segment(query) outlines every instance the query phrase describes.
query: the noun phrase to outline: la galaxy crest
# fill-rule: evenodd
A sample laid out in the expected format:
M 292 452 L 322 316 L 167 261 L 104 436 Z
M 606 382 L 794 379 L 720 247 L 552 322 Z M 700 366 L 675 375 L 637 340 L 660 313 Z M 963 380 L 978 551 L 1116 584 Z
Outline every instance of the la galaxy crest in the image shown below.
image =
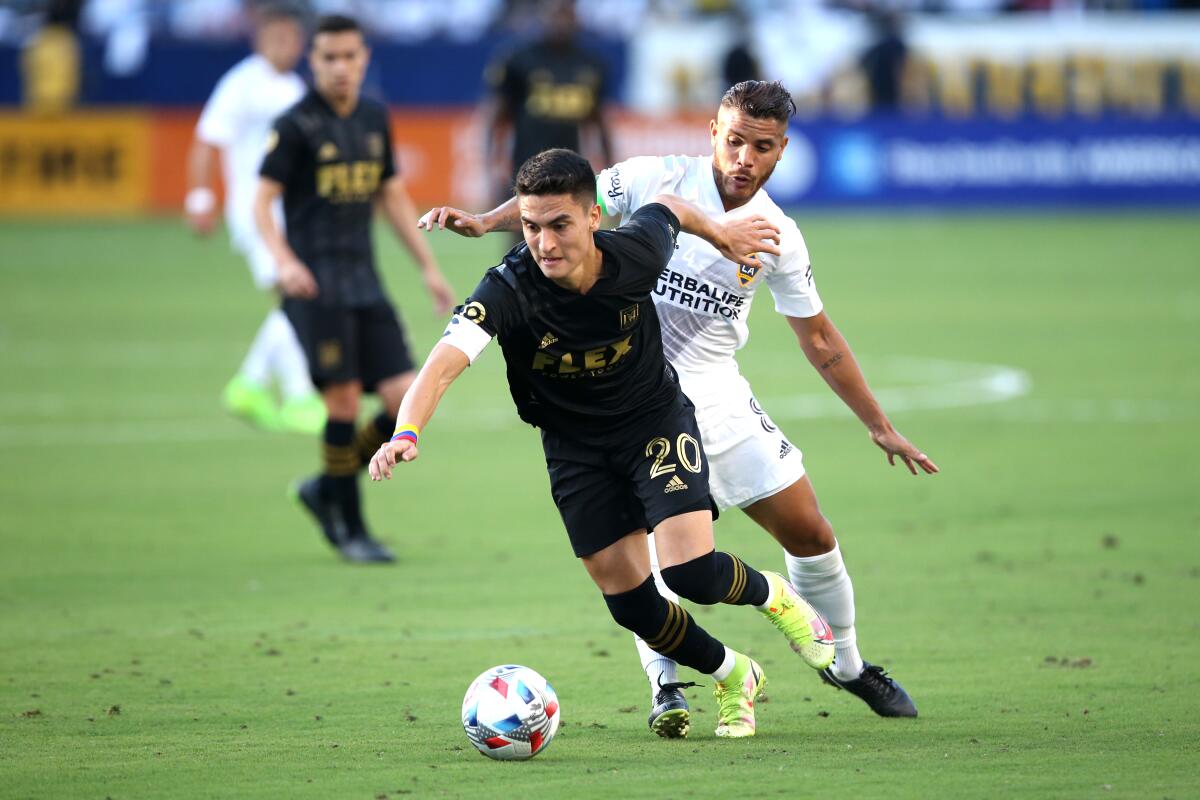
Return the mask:
M 744 264 L 738 264 L 738 279 L 741 286 L 746 287 L 754 280 L 761 267 Z

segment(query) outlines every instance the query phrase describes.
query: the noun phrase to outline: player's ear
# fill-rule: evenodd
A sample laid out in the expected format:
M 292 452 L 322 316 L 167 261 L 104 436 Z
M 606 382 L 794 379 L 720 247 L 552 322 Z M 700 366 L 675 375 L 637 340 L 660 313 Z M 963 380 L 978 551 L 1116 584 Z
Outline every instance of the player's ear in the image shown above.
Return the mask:
M 710 120 L 710 136 L 713 143 L 715 145 L 717 139 L 717 135 L 718 125 L 716 118 Z
M 778 156 L 777 157 L 777 162 L 781 160 L 789 140 L 788 136 L 785 134 L 782 139 L 782 140 Z
M 601 208 L 598 203 L 592 202 L 589 212 L 589 228 L 592 233 L 599 230 L 602 220 L 603 213 Z

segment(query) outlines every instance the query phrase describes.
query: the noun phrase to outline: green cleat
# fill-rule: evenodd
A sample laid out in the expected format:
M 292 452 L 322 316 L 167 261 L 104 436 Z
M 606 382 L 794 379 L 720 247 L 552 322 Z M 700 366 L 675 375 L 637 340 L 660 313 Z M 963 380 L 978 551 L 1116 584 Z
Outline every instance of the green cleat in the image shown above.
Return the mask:
M 832 664 L 835 654 L 833 634 L 825 620 L 796 591 L 786 579 L 774 572 L 763 571 L 770 588 L 769 600 L 766 608 L 761 611 L 787 638 L 791 647 L 812 669 L 823 670 Z
M 270 391 L 249 381 L 239 375 L 233 378 L 223 391 L 223 405 L 230 413 L 246 420 L 255 426 L 268 430 L 278 430 L 279 420 L 274 398 Z
M 719 705 L 719 723 L 715 731 L 715 736 L 727 738 L 740 738 L 754 736 L 756 731 L 754 702 L 761 694 L 766 684 L 765 674 L 760 666 L 747 656 L 735 652 L 735 666 L 725 681 L 716 682 L 714 693 Z
M 320 433 L 323 429 L 326 421 L 326 410 L 324 404 L 319 395 L 313 393 L 300 397 L 292 398 L 284 402 L 278 413 L 278 429 L 297 433 L 312 434 Z

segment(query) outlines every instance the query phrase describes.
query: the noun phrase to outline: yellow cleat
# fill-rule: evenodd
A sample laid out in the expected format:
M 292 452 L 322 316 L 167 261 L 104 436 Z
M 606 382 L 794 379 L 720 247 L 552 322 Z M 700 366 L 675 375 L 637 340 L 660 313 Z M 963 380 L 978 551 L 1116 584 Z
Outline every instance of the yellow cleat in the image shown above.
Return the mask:
M 754 702 L 761 694 L 766 685 L 765 674 L 760 666 L 747 656 L 735 652 L 735 667 L 725 681 L 717 682 L 714 691 L 719 707 L 719 723 L 715 731 L 716 736 L 728 738 L 754 737 L 756 729 Z
M 768 605 L 762 612 L 787 638 L 791 647 L 812 669 L 823 670 L 832 664 L 835 654 L 833 635 L 827 623 L 796 591 L 786 579 L 774 572 L 764 571 L 763 575 L 767 578 L 770 589 Z

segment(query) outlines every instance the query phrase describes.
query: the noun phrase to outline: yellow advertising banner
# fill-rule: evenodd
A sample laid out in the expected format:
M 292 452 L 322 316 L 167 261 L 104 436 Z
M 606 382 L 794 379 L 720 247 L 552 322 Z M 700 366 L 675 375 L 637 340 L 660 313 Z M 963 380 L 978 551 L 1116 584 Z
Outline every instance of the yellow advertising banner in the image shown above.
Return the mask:
M 149 203 L 152 131 L 150 115 L 133 112 L 76 112 L 60 117 L 44 117 L 15 113 L 0 114 L 0 214 L 126 214 L 144 211 Z

